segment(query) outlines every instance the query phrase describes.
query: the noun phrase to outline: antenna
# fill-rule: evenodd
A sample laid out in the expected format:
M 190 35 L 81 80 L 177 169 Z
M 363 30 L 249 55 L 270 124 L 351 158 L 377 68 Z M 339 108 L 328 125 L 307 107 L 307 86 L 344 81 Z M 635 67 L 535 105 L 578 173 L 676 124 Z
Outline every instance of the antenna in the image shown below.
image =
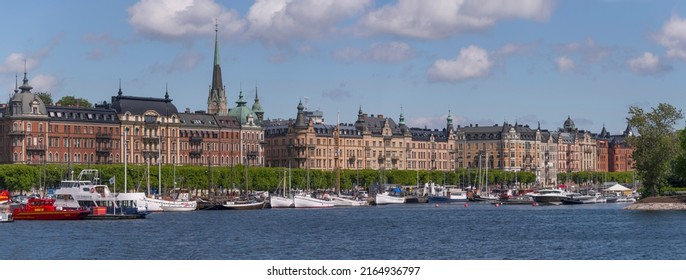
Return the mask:
M 308 103 L 309 97 L 304 97 L 305 102 L 304 106 L 306 111 L 309 110 Z

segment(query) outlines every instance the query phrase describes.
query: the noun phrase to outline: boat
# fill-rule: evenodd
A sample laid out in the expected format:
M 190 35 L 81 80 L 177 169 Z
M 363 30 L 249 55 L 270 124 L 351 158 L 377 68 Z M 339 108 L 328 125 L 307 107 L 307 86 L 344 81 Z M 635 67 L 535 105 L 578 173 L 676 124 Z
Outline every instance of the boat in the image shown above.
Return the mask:
M 433 183 L 425 183 L 425 189 L 428 188 L 430 193 L 427 198 L 429 203 L 445 203 L 460 202 L 464 202 L 468 201 L 467 192 L 461 190 L 453 189 L 448 188 L 443 186 L 438 186 Z
M 123 193 L 117 193 L 111 192 L 108 186 L 99 184 L 98 171 L 94 169 L 84 169 L 80 173 L 77 179 L 64 180 L 60 182 L 59 188 L 55 190 L 55 206 L 65 209 L 86 209 L 91 211 L 87 218 L 100 219 L 145 218 L 148 212 L 146 209 L 145 198 L 145 194 L 141 192 Z M 108 217 L 114 215 L 119 217 Z
M 227 210 L 246 210 L 263 209 L 265 206 L 265 201 L 245 200 L 238 200 L 236 201 L 228 201 L 223 204 L 222 205 L 223 208 Z
M 9 206 L 8 204 L 6 205 L 0 205 L 0 222 L 10 222 L 14 221 L 12 212 L 9 210 Z
M 532 194 L 531 196 L 534 201 L 540 204 L 557 205 L 561 205 L 564 199 L 568 198 L 567 194 L 568 193 L 560 189 L 542 189 L 537 192 Z
M 177 189 L 175 190 L 172 198 L 168 199 L 153 198 L 145 197 L 144 200 L 145 205 L 147 205 L 147 211 L 152 212 L 156 212 L 171 211 L 175 212 L 184 211 L 192 211 L 198 209 L 197 201 L 190 199 L 190 193 L 184 190 Z
M 309 194 L 300 194 L 298 195 L 294 195 L 293 199 L 295 208 L 329 208 L 334 206 L 334 202 L 330 200 L 322 199 L 314 197 Z
M 376 194 L 374 201 L 376 205 L 399 204 L 401 204 L 405 203 L 405 198 L 401 196 L 397 196 L 391 195 L 387 192 L 383 192 L 385 193 L 380 193 Z
M 595 196 L 588 195 L 584 195 L 577 193 L 572 193 L 567 196 L 567 198 L 562 199 L 562 204 L 593 204 L 597 202 L 597 197 Z
M 12 211 L 10 211 L 10 197 L 9 192 L 5 190 L 1 190 L 0 193 L 0 222 L 12 222 L 13 220 Z
M 333 203 L 335 207 L 352 206 L 365 206 L 369 205 L 368 201 L 354 197 L 350 196 L 346 196 L 341 195 L 337 196 L 331 196 L 331 200 Z
M 271 208 L 293 208 L 294 206 L 294 201 L 292 197 L 292 196 L 286 194 L 286 175 L 284 170 L 284 173 L 281 193 L 279 194 L 275 193 L 270 195 L 269 197 L 270 205 Z
M 517 196 L 509 197 L 505 197 L 505 198 L 501 197 L 499 201 L 495 201 L 491 203 L 493 204 L 510 205 L 530 205 L 534 202 L 530 195 L 519 195 Z
M 291 198 L 275 195 L 270 195 L 270 202 L 271 208 L 293 208 L 294 206 L 294 202 L 293 198 Z
M 55 199 L 49 198 L 41 198 L 33 197 L 28 199 L 28 203 L 14 209 L 12 213 L 12 218 L 15 220 L 79 220 L 85 218 L 90 212 L 89 210 L 81 208 L 77 209 L 65 209 L 61 207 L 57 207 L 54 205 Z

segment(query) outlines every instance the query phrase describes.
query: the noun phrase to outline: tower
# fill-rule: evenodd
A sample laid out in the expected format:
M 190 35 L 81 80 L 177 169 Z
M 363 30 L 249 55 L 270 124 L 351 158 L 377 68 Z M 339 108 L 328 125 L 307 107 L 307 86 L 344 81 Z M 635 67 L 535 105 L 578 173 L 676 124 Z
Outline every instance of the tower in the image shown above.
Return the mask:
M 208 101 L 208 108 L 207 110 L 209 114 L 214 114 L 223 116 L 228 114 L 227 105 L 227 99 L 222 79 L 219 55 L 218 44 L 218 26 L 219 25 L 215 24 L 215 36 L 214 59 L 213 72 L 212 79 L 212 83 L 209 90 Z

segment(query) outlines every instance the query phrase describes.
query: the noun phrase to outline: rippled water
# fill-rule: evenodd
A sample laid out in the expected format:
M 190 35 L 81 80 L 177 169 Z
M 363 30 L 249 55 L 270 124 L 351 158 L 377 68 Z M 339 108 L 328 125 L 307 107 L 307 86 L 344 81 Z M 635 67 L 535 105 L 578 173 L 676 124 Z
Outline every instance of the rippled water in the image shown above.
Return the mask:
M 453 204 L 436 207 L 432 204 L 408 204 L 351 208 L 317 209 L 270 209 L 246 211 L 199 211 L 187 213 L 155 213 L 142 220 L 96 221 L 18 221 L 0 224 L 0 238 L 4 245 L 0 253 L 0 259 L 27 259 L 31 260 L 134 259 L 163 260 L 203 259 L 250 260 L 275 259 L 447 259 L 458 260 L 481 259 L 686 259 L 686 235 L 686 212 L 673 211 L 649 212 L 621 210 L 627 204 L 610 204 L 555 206 L 506 205 L 498 207 L 488 204 Z

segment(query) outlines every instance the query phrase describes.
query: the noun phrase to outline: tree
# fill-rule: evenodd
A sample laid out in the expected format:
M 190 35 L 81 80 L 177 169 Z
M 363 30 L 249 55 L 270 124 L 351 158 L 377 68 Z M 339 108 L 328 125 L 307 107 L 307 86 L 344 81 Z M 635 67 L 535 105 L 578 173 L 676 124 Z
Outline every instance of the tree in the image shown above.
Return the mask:
M 81 98 L 77 98 L 73 96 L 64 96 L 64 97 L 60 99 L 57 103 L 58 103 L 62 106 L 75 107 L 92 108 L 93 106 L 88 100 Z
M 47 92 L 36 92 L 35 95 L 42 100 L 45 105 L 53 105 L 53 102 L 51 94 Z
M 669 104 L 661 103 L 655 108 L 651 108 L 652 112 L 645 112 L 643 109 L 633 106 L 629 108 L 629 116 L 627 119 L 629 125 L 637 130 L 638 134 L 628 137 L 627 142 L 635 148 L 632 156 L 635 164 L 635 168 L 640 178 L 642 178 L 645 189 L 642 195 L 644 197 L 659 195 L 661 188 L 667 185 L 670 174 L 672 164 L 676 158 L 678 158 L 682 151 L 678 141 L 678 136 L 673 127 L 680 120 L 684 117 L 682 111 Z

